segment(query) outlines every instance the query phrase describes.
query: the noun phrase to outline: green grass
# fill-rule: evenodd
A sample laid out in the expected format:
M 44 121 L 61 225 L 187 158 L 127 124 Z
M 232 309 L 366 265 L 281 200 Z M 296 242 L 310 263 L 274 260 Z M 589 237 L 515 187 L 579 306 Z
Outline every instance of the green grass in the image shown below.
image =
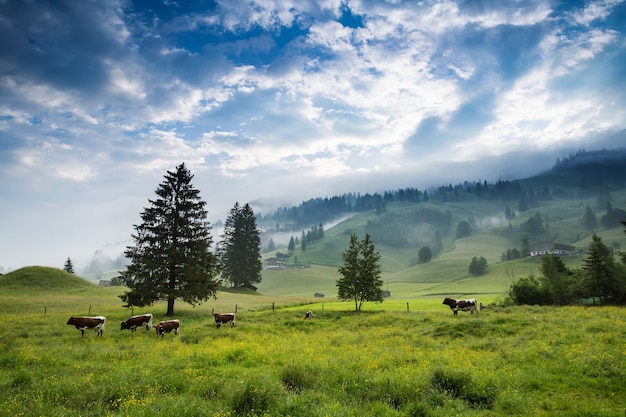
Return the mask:
M 65 275 L 58 288 L 29 291 L 29 284 L 5 286 L 15 278 L 8 274 L 0 278 L 0 315 L 5 325 L 0 328 L 0 388 L 3 392 L 0 416 L 350 416 L 605 416 L 623 416 L 626 411 L 626 355 L 623 348 L 626 329 L 622 307 L 491 307 L 477 314 L 460 313 L 455 318 L 438 296 L 387 300 L 381 304 L 367 303 L 362 313 L 354 313 L 352 303 L 294 297 L 276 297 L 225 292 L 196 308 L 177 302 L 176 317 L 182 321 L 181 333 L 157 339 L 153 331 L 119 331 L 119 322 L 131 315 L 117 297 L 121 289 L 69 284 L 74 279 Z M 92 313 L 107 315 L 107 328 L 102 338 L 89 331 L 84 335 L 64 323 L 70 315 L 85 314 L 91 304 Z M 210 315 L 213 310 L 228 311 L 237 310 L 237 327 L 216 328 Z M 135 309 L 135 314 L 151 311 L 160 320 L 166 309 L 162 302 L 149 308 Z M 311 308 L 317 316 L 312 320 L 303 320 L 304 312 Z M 38 269 L 37 274 L 43 281 L 51 270 Z M 50 306 L 44 314 L 43 304 Z

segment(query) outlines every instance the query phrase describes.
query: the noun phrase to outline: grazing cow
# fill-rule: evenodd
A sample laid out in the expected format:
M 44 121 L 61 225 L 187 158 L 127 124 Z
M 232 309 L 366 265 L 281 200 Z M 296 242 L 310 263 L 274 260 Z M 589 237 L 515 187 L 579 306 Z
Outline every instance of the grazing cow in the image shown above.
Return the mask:
M 218 313 L 214 313 L 215 322 L 217 328 L 220 328 L 222 323 L 229 323 L 230 321 L 231 327 L 235 327 L 235 314 L 233 313 L 228 313 L 222 314 Z
M 135 332 L 137 328 L 143 326 L 149 331 L 153 326 L 152 324 L 153 316 L 151 313 L 141 315 L 133 316 L 127 320 L 121 322 L 121 330 L 128 329 L 132 330 L 130 332 Z
M 453 312 L 456 317 L 458 311 L 470 311 L 471 314 L 476 311 L 477 313 L 477 303 L 476 299 L 458 300 L 452 298 L 446 297 L 443 302 L 443 304 L 448 305 Z
M 165 333 L 169 333 L 174 330 L 175 335 L 179 335 L 180 321 L 178 320 L 168 320 L 159 322 L 156 326 L 152 326 L 156 329 L 156 335 L 163 337 Z
M 315 316 L 312 311 L 307 311 L 305 314 L 304 319 L 309 320 L 307 319 L 312 319 L 314 316 L 315 318 Z
M 81 331 L 81 336 L 84 337 L 84 331 L 87 329 L 92 329 L 96 330 L 98 336 L 102 336 L 104 332 L 105 328 L 106 319 L 104 316 L 86 317 L 73 317 L 72 315 L 66 324 L 75 326 L 76 329 Z

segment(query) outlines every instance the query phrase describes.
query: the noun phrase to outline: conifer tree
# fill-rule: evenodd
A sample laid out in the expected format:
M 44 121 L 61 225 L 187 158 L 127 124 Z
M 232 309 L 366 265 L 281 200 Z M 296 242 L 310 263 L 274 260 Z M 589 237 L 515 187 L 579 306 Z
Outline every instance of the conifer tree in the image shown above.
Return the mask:
M 609 248 L 603 243 L 601 238 L 593 233 L 591 245 L 590 243 L 587 256 L 583 261 L 583 286 L 587 296 L 593 297 L 594 301 L 599 298 L 601 302 L 619 302 L 622 298 L 626 289 L 626 281 L 623 275 L 619 271 L 612 254 Z
M 363 240 L 359 241 L 356 234 L 352 234 L 349 247 L 342 254 L 344 264 L 339 268 L 339 272 L 343 277 L 337 280 L 338 294 L 338 298 L 344 300 L 353 300 L 355 303 L 355 311 L 360 311 L 364 301 L 383 302 L 382 291 L 381 287 L 383 283 L 381 276 L 380 252 L 376 251 L 368 233 Z
M 582 223 L 583 227 L 587 230 L 591 230 L 597 227 L 597 220 L 595 215 L 589 205 L 587 205 L 582 219 Z
M 167 316 L 174 315 L 174 303 L 177 298 L 194 305 L 215 296 L 218 284 L 216 277 L 218 272 L 217 258 L 210 250 L 212 243 L 211 228 L 207 218 L 206 203 L 200 197 L 199 192 L 191 183 L 193 176 L 184 163 L 176 167 L 176 171 L 167 171 L 163 181 L 156 190 L 157 198 L 149 201 L 150 206 L 141 213 L 142 224 L 134 226 L 135 232 L 131 237 L 134 242 L 134 246 L 128 246 L 125 254 L 130 263 L 120 276 L 129 290 L 119 297 L 126 303 L 126 307 L 151 305 L 156 300 L 167 300 Z
M 530 242 L 528 237 L 525 233 L 525 235 L 523 235 L 521 239 L 522 245 L 521 252 L 520 250 L 521 257 L 526 257 L 530 255 Z
M 234 287 L 239 287 L 249 284 L 261 282 L 262 264 L 260 250 L 260 233 L 256 225 L 256 218 L 250 205 L 246 204 L 242 207 L 236 202 L 225 222 L 225 227 L 219 254 L 223 270 L 222 278 L 230 283 Z
M 73 264 L 70 258 L 71 257 L 68 257 L 64 265 L 64 266 L 63 270 L 71 274 L 75 274 Z

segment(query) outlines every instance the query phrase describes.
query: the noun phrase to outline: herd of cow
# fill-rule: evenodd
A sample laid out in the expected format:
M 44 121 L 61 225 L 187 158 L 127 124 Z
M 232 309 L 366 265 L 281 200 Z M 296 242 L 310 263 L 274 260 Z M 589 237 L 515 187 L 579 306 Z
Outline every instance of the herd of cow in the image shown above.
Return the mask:
M 180 321 L 176 319 L 161 321 L 157 325 L 153 325 L 153 315 L 150 313 L 133 316 L 127 320 L 121 322 L 121 330 L 129 329 L 134 333 L 138 328 L 145 327 L 148 331 L 155 327 L 157 337 L 163 337 L 165 333 L 169 333 L 173 331 L 178 336 L 180 329 Z M 75 326 L 76 329 L 81 331 L 81 336 L 84 336 L 85 330 L 95 330 L 98 336 L 102 336 L 105 330 L 106 316 L 82 317 L 73 317 L 72 315 L 66 324 Z M 213 314 L 217 328 L 226 323 L 230 323 L 232 328 L 235 326 L 235 313 L 229 313 L 223 314 L 217 313 Z
M 152 322 L 154 316 L 150 313 L 133 316 L 127 320 L 121 322 L 121 330 L 130 329 L 133 333 L 138 328 L 145 327 L 147 331 L 155 327 L 157 337 L 163 337 L 165 333 L 169 333 L 173 331 L 178 336 L 181 324 L 179 320 L 170 320 L 162 321 L 155 325 Z M 81 336 L 84 336 L 84 331 L 88 329 L 92 329 L 96 331 L 98 336 L 102 336 L 105 329 L 106 317 L 102 316 L 88 317 L 72 317 L 68 320 L 67 324 L 75 326 L 76 329 L 81 331 Z M 478 305 L 476 299 L 459 300 L 452 298 L 446 297 L 442 304 L 449 306 L 455 316 L 457 315 L 458 311 L 468 311 L 472 314 L 478 311 Z M 235 326 L 235 313 L 213 313 L 217 329 L 223 324 L 230 323 L 231 327 Z M 304 319 L 310 319 L 315 317 L 312 311 L 305 312 Z

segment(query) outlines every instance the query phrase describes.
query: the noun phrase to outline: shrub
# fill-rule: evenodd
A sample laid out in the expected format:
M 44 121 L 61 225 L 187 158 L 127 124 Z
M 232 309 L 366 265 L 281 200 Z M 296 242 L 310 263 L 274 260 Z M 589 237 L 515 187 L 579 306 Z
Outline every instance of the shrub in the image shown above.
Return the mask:
M 516 304 L 520 305 L 524 304 L 533 305 L 541 305 L 544 300 L 544 293 L 538 281 L 532 276 L 527 277 L 529 278 L 521 278 L 511 285 L 508 292 L 509 298 Z

